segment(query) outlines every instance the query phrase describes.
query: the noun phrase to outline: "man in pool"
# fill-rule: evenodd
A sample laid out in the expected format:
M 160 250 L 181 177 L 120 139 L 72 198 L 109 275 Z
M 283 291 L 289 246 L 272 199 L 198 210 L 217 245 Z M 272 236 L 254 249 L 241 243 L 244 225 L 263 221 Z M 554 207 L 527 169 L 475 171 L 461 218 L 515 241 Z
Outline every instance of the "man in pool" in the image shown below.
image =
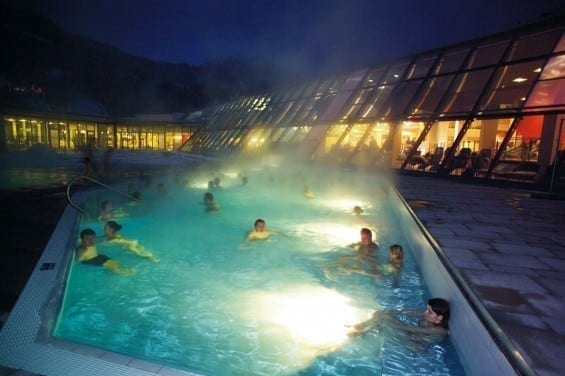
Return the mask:
M 117 261 L 111 259 L 105 255 L 98 254 L 95 244 L 96 233 L 91 229 L 87 228 L 80 233 L 81 243 L 76 249 L 76 257 L 79 262 L 90 265 L 99 266 L 118 274 L 125 275 L 133 274 L 133 269 L 123 269 Z
M 108 221 L 104 227 L 104 234 L 107 240 L 114 243 L 119 245 L 136 254 L 142 257 L 148 258 L 154 261 L 157 261 L 152 253 L 147 250 L 142 246 L 138 244 L 137 240 L 132 240 L 123 238 L 120 234 L 116 233 L 123 228 L 121 225 L 114 221 Z
M 450 307 L 447 300 L 440 298 L 433 298 L 428 300 L 425 312 L 403 311 L 375 311 L 370 319 L 354 326 L 353 331 L 348 334 L 354 336 L 371 330 L 378 324 L 383 323 L 400 334 L 412 340 L 427 343 L 437 342 L 443 340 L 448 334 L 448 324 L 450 316 Z M 414 317 L 421 317 L 417 325 L 409 325 L 399 319 L 399 316 Z
M 274 232 L 266 229 L 265 225 L 265 221 L 262 219 L 257 219 L 254 224 L 254 229 L 248 232 L 247 236 L 247 240 L 263 240 L 269 238 Z
M 360 231 L 360 238 L 361 236 L 360 242 L 354 243 L 349 246 L 353 248 L 356 247 L 358 248 L 358 256 L 363 259 L 369 258 L 372 259 L 377 255 L 378 245 L 373 241 L 372 236 L 372 231 L 367 228 L 362 228 Z
M 362 228 L 360 232 L 361 241 L 359 242 L 348 245 L 353 248 L 357 247 L 357 251 L 356 254 L 350 255 L 344 255 L 338 258 L 338 259 L 334 265 L 340 268 L 343 274 L 350 274 L 354 273 L 378 277 L 382 276 L 382 273 L 378 271 L 378 265 L 376 261 L 376 257 L 378 248 L 377 244 L 372 240 L 372 231 L 367 228 Z M 327 268 L 325 271 L 326 276 L 330 277 L 332 274 Z

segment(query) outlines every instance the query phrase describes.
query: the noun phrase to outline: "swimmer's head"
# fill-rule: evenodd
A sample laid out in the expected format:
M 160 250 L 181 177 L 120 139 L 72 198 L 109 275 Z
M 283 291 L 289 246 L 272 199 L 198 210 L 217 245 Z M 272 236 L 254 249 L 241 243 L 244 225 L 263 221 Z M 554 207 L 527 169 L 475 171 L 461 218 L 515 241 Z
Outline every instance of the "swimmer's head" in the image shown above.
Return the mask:
M 360 232 L 361 236 L 361 243 L 363 244 L 367 244 L 372 243 L 372 233 L 370 229 L 366 228 L 362 228 Z
M 204 195 L 204 203 L 212 203 L 214 201 L 214 197 L 212 193 L 208 192 L 207 191 Z
M 361 207 L 356 205 L 353 209 L 353 213 L 357 215 L 361 215 L 364 211 Z
M 431 322 L 437 325 L 441 325 L 443 328 L 448 329 L 448 323 L 450 316 L 450 307 L 448 301 L 444 299 L 440 298 L 433 298 L 428 300 L 427 304 L 428 306 L 426 311 L 424 315 L 426 321 Z
M 255 231 L 259 232 L 263 232 L 265 229 L 265 221 L 262 219 L 257 219 L 254 224 Z
M 87 228 L 83 230 L 82 230 L 80 234 L 80 237 L 82 242 L 84 246 L 89 247 L 87 246 L 92 246 L 95 244 L 95 240 L 96 234 L 93 229 Z
M 397 267 L 402 267 L 403 259 L 404 254 L 402 246 L 401 246 L 397 244 L 394 244 L 390 246 L 389 251 L 389 256 L 391 264 Z
M 104 234 L 107 236 L 111 236 L 113 235 L 123 227 L 115 221 L 109 221 L 105 224 L 104 229 Z
M 214 181 L 212 180 L 211 179 L 208 183 L 208 187 L 209 189 L 213 189 L 214 187 Z
M 140 194 L 141 196 L 140 192 L 136 191 L 132 193 L 131 196 L 136 199 L 139 200 L 140 198 Z
M 220 178 L 218 177 L 216 177 L 213 182 L 213 183 L 215 187 L 219 187 L 220 185 Z

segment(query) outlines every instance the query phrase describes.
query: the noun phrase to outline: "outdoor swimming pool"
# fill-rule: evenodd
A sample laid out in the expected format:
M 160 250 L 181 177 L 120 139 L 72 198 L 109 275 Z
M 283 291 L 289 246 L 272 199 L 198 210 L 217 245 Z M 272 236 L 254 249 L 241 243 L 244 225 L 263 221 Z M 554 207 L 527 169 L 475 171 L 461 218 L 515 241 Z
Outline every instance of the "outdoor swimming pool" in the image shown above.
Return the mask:
M 349 171 L 329 175 L 321 171 L 283 171 L 274 166 L 247 170 L 249 183 L 244 186 L 235 171 L 218 171 L 214 174 L 196 175 L 168 180 L 153 179 L 152 187 L 140 188 L 144 201 L 121 206 L 128 216 L 116 219 L 123 227 L 122 236 L 136 240 L 154 253 L 160 262 L 152 262 L 99 239 L 98 251 L 136 270 L 132 276 L 119 276 L 97 267 L 73 263 L 68 272 L 65 296 L 53 334 L 57 338 L 85 344 L 172 367 L 205 374 L 301 374 L 305 375 L 382 374 L 411 374 L 462 375 L 465 371 L 450 340 L 428 345 L 418 345 L 385 332 L 372 332 L 352 339 L 347 336 L 350 325 L 366 320 L 374 310 L 423 309 L 431 296 L 419 270 L 398 210 L 404 209 L 385 179 Z M 380 265 L 388 262 L 388 247 L 396 242 L 404 246 L 405 256 L 397 288 L 393 287 L 392 277 L 386 274 L 379 278 L 356 274 L 343 274 L 331 264 L 339 257 L 355 251 L 346 245 L 359 240 L 359 229 L 369 227 L 380 247 L 377 258 Z M 212 191 L 221 211 L 206 213 L 201 201 L 209 180 L 215 176 L 221 177 L 223 189 Z M 279 233 L 264 241 L 245 241 L 245 233 L 252 228 L 255 218 L 265 218 L 267 227 Z M 86 199 L 92 209 L 102 200 L 116 198 L 107 192 L 95 192 Z M 104 222 L 83 220 L 79 229 L 92 228 L 101 237 Z M 160 182 L 165 184 L 168 196 L 156 194 L 154 186 Z M 314 198 L 308 199 L 303 194 L 304 183 L 314 191 Z M 354 205 L 361 205 L 365 211 L 361 217 L 351 213 Z

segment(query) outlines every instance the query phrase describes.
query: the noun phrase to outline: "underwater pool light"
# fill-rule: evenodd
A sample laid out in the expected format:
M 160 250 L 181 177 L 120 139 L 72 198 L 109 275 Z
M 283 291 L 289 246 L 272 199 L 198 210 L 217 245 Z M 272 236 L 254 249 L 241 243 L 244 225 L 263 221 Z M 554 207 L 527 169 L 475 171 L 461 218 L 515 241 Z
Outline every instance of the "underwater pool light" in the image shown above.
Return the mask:
M 364 320 L 368 317 L 370 311 L 353 307 L 349 298 L 333 290 L 317 285 L 309 285 L 286 291 L 274 293 L 266 293 L 261 299 L 261 305 L 272 323 L 281 327 L 296 341 L 309 346 L 322 347 L 330 347 L 340 345 L 349 338 L 347 334 L 351 331 L 351 326 Z

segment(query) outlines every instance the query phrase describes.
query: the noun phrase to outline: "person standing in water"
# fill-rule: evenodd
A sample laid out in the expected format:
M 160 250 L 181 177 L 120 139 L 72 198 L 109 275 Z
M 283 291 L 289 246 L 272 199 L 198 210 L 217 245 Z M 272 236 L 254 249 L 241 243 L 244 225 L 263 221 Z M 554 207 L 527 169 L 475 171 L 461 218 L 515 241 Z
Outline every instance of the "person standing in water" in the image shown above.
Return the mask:
M 113 260 L 106 255 L 98 254 L 95 243 L 96 243 L 96 234 L 92 229 L 86 228 L 80 234 L 81 244 L 76 249 L 76 259 L 83 264 L 98 266 L 102 266 L 103 268 L 118 274 L 125 275 L 133 274 L 133 269 L 123 269 L 117 261 Z

